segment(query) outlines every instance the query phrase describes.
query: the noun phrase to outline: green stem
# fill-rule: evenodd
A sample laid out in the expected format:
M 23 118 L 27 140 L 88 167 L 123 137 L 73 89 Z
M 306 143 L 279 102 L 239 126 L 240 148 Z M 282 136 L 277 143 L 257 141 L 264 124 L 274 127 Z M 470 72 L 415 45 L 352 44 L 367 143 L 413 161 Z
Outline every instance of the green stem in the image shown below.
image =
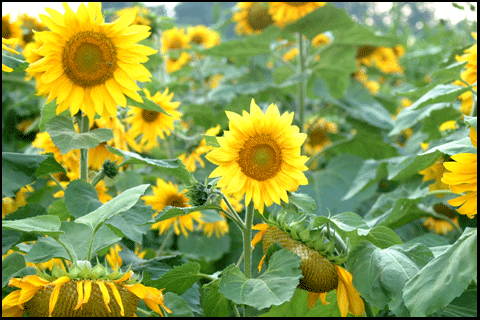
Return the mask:
M 139 308 L 137 308 L 136 312 L 137 312 L 148 317 L 152 317 L 152 316 L 156 315 L 156 313 Z
M 198 273 L 197 275 L 205 278 L 211 281 L 213 281 L 217 279 L 209 275 L 202 273 Z
M 245 224 L 244 224 L 236 211 L 230 203 L 226 196 L 221 192 L 219 191 L 215 191 L 211 193 L 221 196 L 220 197 L 224 200 L 229 212 L 223 211 L 227 216 L 228 217 L 237 224 L 242 231 L 245 230 Z
M 50 172 L 49 174 L 50 178 L 64 191 L 66 190 L 64 186 L 63 188 L 63 186 Z
M 301 78 L 298 87 L 298 111 L 300 126 L 300 130 L 303 130 L 304 121 L 305 103 L 305 81 Z M 303 41 L 302 34 L 298 32 L 299 54 L 299 72 L 301 77 L 303 76 L 305 72 L 304 42 Z
M 244 274 L 247 279 L 251 278 L 251 261 L 252 255 L 251 242 L 252 228 L 254 212 L 254 205 L 252 200 L 248 205 L 246 211 L 245 225 L 245 229 L 243 232 L 244 257 Z
M 165 238 L 160 247 L 157 251 L 155 256 L 158 257 L 159 257 L 162 252 L 168 241 L 172 236 L 174 232 L 174 228 L 172 227 L 168 232 Z
M 80 179 L 82 180 L 87 181 L 88 173 L 88 148 L 82 148 L 84 149 L 80 149 Z M 80 127 L 80 133 L 85 133 L 89 131 L 89 120 L 87 116 L 86 115 L 82 117 L 82 119 Z
M 94 187 L 106 176 L 104 171 L 103 166 L 102 168 L 95 176 L 92 180 L 91 183 L 92 186 Z
M 458 194 L 453 192 L 450 190 L 431 190 L 433 191 L 429 191 L 426 196 L 435 195 L 458 195 Z
M 71 264 L 75 263 L 76 259 L 73 258 L 73 256 L 70 251 L 67 247 L 60 239 L 56 239 L 54 238 L 66 251 L 69 256 L 70 260 L 73 263 Z
M 236 304 L 232 301 L 230 301 L 234 312 L 236 317 L 241 317 L 241 316 L 237 308 Z

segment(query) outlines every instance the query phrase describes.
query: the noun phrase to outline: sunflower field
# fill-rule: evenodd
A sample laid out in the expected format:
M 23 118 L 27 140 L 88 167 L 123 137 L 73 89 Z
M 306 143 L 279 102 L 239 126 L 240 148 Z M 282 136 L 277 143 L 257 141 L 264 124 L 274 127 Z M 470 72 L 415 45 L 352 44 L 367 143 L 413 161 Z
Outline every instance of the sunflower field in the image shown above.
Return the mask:
M 48 7 L 36 17 L 3 12 L 2 21 L 2 316 L 204 316 L 208 317 L 247 316 L 477 316 L 477 20 L 454 25 L 443 22 L 414 33 L 404 22 L 404 11 L 393 5 L 391 29 L 380 29 L 355 16 L 329 2 L 240 2 L 228 9 L 213 3 L 213 25 L 189 25 L 140 5 L 119 10 L 102 8 L 102 3 L 82 3 L 75 12 L 66 2 L 61 12 Z M 474 10 L 475 6 L 452 4 L 451 10 Z M 229 27 L 236 36 L 226 37 Z

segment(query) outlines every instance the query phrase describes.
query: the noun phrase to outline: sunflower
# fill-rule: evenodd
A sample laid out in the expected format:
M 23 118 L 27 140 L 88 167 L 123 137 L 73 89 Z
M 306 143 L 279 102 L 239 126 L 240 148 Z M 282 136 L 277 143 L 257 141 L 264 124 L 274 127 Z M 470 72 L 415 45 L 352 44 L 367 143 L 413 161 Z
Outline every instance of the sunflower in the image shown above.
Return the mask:
M 452 83 L 460 86 L 467 86 L 463 81 L 467 82 L 468 84 L 472 85 L 477 82 L 477 45 L 476 43 L 472 46 L 463 52 L 466 54 L 460 56 L 456 55 L 456 60 L 460 62 L 467 61 L 465 69 L 461 74 L 461 79 L 464 81 L 457 80 Z M 469 90 L 460 95 L 458 98 L 462 100 L 461 107 L 461 112 L 466 115 L 470 114 L 474 102 L 473 99 L 473 93 Z M 472 31 L 472 35 L 476 41 L 477 39 L 477 34 Z M 474 85 L 472 89 L 476 92 L 478 86 Z
M 37 18 L 35 17 L 31 17 L 27 14 L 23 14 L 18 17 L 21 22 L 24 32 L 20 40 L 20 45 L 25 48 L 26 45 L 34 40 L 34 31 L 38 32 L 41 31 L 45 31 L 46 27 L 43 23 L 39 22 Z
M 237 4 L 238 12 L 235 12 L 232 20 L 237 23 L 235 27 L 235 31 L 238 35 L 247 34 L 245 35 L 257 34 L 269 26 L 273 24 L 273 20 L 269 12 L 268 8 L 268 4 L 264 2 L 238 2 Z
M 461 193 L 466 192 L 466 194 L 454 199 L 449 200 L 448 203 L 453 206 L 461 206 L 456 209 L 460 214 L 466 215 L 472 220 L 477 213 L 477 154 L 461 153 L 450 157 L 455 161 L 449 162 L 444 162 L 443 166 L 451 172 L 445 172 L 441 180 L 443 183 L 448 184 L 451 191 L 455 193 Z M 477 131 L 471 126 L 470 134 L 470 138 L 473 145 L 477 148 Z
M 454 230 L 454 226 L 449 222 L 445 220 L 439 219 L 433 217 L 429 217 L 425 219 L 423 224 L 427 229 L 433 231 L 438 234 L 442 234 L 447 235 L 450 231 Z M 451 219 L 456 226 L 459 226 L 458 221 L 458 217 L 455 211 L 449 207 L 442 203 L 438 203 L 433 206 L 433 208 L 436 213 L 444 215 Z
M 20 39 L 22 36 L 21 21 L 19 20 L 14 21 L 16 22 L 10 22 L 10 14 L 9 14 L 2 16 L 2 38 L 9 39 Z
M 331 42 L 330 38 L 326 35 L 322 33 L 320 33 L 311 40 L 311 45 L 316 48 L 323 46 L 330 43 Z
M 420 175 L 423 175 L 423 181 L 436 180 L 428 186 L 430 191 L 437 190 L 448 190 L 448 185 L 441 181 L 445 171 L 444 163 L 445 159 L 442 157 L 433 164 L 427 168 L 419 172 Z M 443 197 L 444 195 L 438 193 L 437 197 Z
M 21 288 L 12 292 L 2 300 L 2 316 L 21 316 L 25 314 L 35 317 L 42 317 L 53 316 L 57 317 L 110 316 L 134 316 L 140 299 L 144 301 L 148 307 L 163 316 L 160 306 L 167 312 L 171 312 L 163 303 L 164 298 L 161 290 L 151 287 L 146 287 L 132 278 L 133 271 L 129 271 L 123 274 L 117 272 L 111 273 L 99 265 L 89 270 L 85 268 L 82 270 L 76 265 L 70 269 L 70 273 L 58 269 L 56 273 L 63 275 L 57 278 L 40 272 L 36 275 L 28 275 L 21 278 L 12 278 L 9 282 L 9 286 Z M 98 271 L 101 267 L 104 276 L 98 276 Z
M 276 25 L 282 28 L 286 25 L 294 22 L 320 7 L 323 7 L 327 2 L 269 2 L 269 12 L 273 19 Z
M 167 206 L 178 207 L 182 208 L 191 206 L 188 205 L 189 199 L 183 194 L 188 190 L 184 190 L 178 193 L 178 187 L 170 182 L 167 183 L 158 177 L 156 186 L 152 186 L 153 191 L 153 195 L 145 196 L 142 197 L 146 205 L 151 205 L 153 209 L 157 211 L 153 216 L 154 217 Z M 187 229 L 192 232 L 194 230 L 193 225 L 194 220 L 201 225 L 202 222 L 201 217 L 201 213 L 197 211 L 185 215 L 179 216 L 161 221 L 152 224 L 151 229 L 159 229 L 159 233 L 161 234 L 168 230 L 173 223 L 175 234 L 179 235 L 181 231 L 188 238 Z
M 316 119 L 312 118 L 305 125 L 305 130 L 308 135 L 305 145 L 305 150 L 306 154 L 312 155 L 324 149 L 327 145 L 331 144 L 331 140 L 329 139 L 328 134 L 334 133 L 338 133 L 338 127 L 336 123 L 328 121 L 324 118 L 320 118 Z
M 150 81 L 151 73 L 140 63 L 147 62 L 148 56 L 158 51 L 136 43 L 150 35 L 148 26 L 131 25 L 135 17 L 135 12 L 130 12 L 125 14 L 120 18 L 110 23 L 105 23 L 102 15 L 100 6 L 94 3 L 89 3 L 87 7 L 82 3 L 75 14 L 68 5 L 64 3 L 65 13 L 64 15 L 53 9 L 46 9 L 52 17 L 40 14 L 40 20 L 52 31 L 45 31 L 36 33 L 44 45 L 36 52 L 44 57 L 31 65 L 26 71 L 35 74 L 39 72 L 44 72 L 40 78 L 39 91 L 49 93 L 47 103 L 55 99 L 57 103 L 57 114 L 69 109 L 72 116 L 80 110 L 84 112 L 92 123 L 96 113 L 106 117 L 115 117 L 117 112 L 117 104 L 125 108 L 127 101 L 125 95 L 139 102 L 144 102 L 137 92 L 139 88 L 135 81 Z
M 7 46 L 11 45 L 15 46 L 18 41 L 18 38 L 14 38 L 8 39 L 2 38 L 2 54 L 4 49 L 5 50 L 11 53 L 17 54 L 21 54 L 19 52 Z M 12 68 L 7 66 L 2 63 L 2 71 L 7 72 L 12 72 L 13 70 Z
M 186 152 L 180 155 L 179 158 L 183 163 L 185 165 L 187 170 L 191 172 L 195 172 L 196 168 L 196 161 L 200 164 L 202 168 L 205 167 L 204 161 L 202 160 L 201 156 L 209 152 L 215 148 L 207 145 L 204 138 L 202 138 L 199 143 L 187 148 Z M 218 135 L 221 129 L 220 124 L 215 127 L 211 128 L 206 131 L 205 135 L 214 136 Z
M 143 25 L 150 26 L 151 22 L 148 18 L 144 17 L 149 13 L 147 8 L 143 7 L 141 9 L 138 5 L 133 7 L 129 7 L 118 10 L 115 14 L 118 18 L 129 12 L 134 12 L 135 14 L 135 18 L 133 22 L 131 23 L 134 25 Z
M 243 111 L 243 116 L 227 111 L 226 112 L 229 122 L 229 131 L 224 131 L 224 136 L 216 139 L 221 146 L 207 154 L 206 159 L 219 166 L 210 174 L 209 178 L 221 177 L 217 185 L 226 188 L 226 193 L 233 193 L 246 194 L 245 202 L 247 206 L 252 199 L 256 209 L 263 213 L 264 205 L 270 206 L 274 202 L 280 204 L 280 199 L 288 203 L 287 191 L 293 192 L 301 185 L 307 185 L 308 181 L 303 172 L 308 169 L 305 164 L 309 157 L 300 155 L 301 146 L 308 135 L 299 132 L 299 127 L 291 125 L 294 114 L 285 112 L 281 117 L 277 106 L 272 103 L 264 114 L 252 98 L 250 108 L 250 113 Z
M 348 313 L 352 314 L 356 316 L 364 314 L 364 304 L 359 293 L 352 284 L 352 274 L 338 265 L 330 261 L 317 251 L 309 247 L 303 243 L 293 238 L 289 233 L 274 226 L 270 226 L 264 223 L 261 223 L 251 227 L 254 230 L 260 230 L 251 241 L 252 248 L 263 239 L 264 255 L 272 243 L 278 242 L 286 249 L 299 256 L 302 260 L 302 273 L 304 276 L 300 281 L 299 288 L 308 291 L 308 305 L 311 310 L 319 298 L 323 305 L 327 305 L 326 296 L 328 292 L 335 289 L 337 294 L 337 301 L 340 311 L 342 317 L 346 317 Z M 259 265 L 259 273 L 265 258 L 265 254 Z
M 162 53 L 165 54 L 172 50 L 178 50 L 190 48 L 189 41 L 189 37 L 185 34 L 185 30 L 174 27 L 174 28 L 164 31 L 161 36 L 162 48 Z M 190 60 L 190 55 L 185 52 L 181 52 L 180 54 L 174 57 L 173 55 L 169 56 L 166 62 L 166 69 L 168 73 L 170 73 L 178 70 L 185 64 Z
M 109 252 L 105 255 L 105 259 L 113 270 L 115 271 L 120 267 L 122 266 L 122 259 L 119 254 L 119 252 L 123 250 L 122 249 L 118 243 L 111 247 L 110 246 Z M 138 258 L 143 259 L 146 254 L 146 251 L 144 251 L 140 252 L 140 247 L 136 246 L 134 253 Z
M 152 97 L 147 89 L 143 89 L 147 98 L 151 100 L 161 107 L 166 113 L 133 107 L 128 112 L 128 117 L 125 122 L 131 125 L 131 127 L 128 131 L 134 137 L 142 136 L 140 143 L 141 147 L 148 151 L 159 145 L 157 139 L 159 137 L 165 140 L 165 134 L 170 136 L 170 131 L 174 129 L 174 120 L 180 120 L 182 114 L 176 110 L 180 104 L 180 102 L 170 102 L 174 95 L 173 91 L 170 95 L 167 87 L 163 93 L 157 92 Z
M 28 196 L 35 190 L 29 185 L 28 185 L 21 187 L 19 191 L 16 193 L 14 198 L 10 197 L 8 197 L 2 198 L 2 220 L 7 215 L 14 212 L 19 208 L 25 206 L 27 203 L 26 198 L 27 200 Z
M 198 25 L 193 27 L 189 27 L 187 30 L 187 36 L 190 43 L 194 43 L 197 45 L 201 46 L 206 49 L 214 46 L 220 43 L 220 38 L 219 33 L 203 25 Z

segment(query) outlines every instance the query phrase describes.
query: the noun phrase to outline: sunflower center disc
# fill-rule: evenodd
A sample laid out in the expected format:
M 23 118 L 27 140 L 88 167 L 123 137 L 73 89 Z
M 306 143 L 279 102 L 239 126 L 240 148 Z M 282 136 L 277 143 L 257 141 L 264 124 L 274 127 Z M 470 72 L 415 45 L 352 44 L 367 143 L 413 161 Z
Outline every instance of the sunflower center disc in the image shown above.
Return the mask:
M 309 143 L 314 146 L 324 144 L 328 139 L 327 133 L 325 128 L 316 128 L 309 134 L 308 139 L 309 137 Z
M 63 51 L 62 57 L 62 61 L 67 77 L 78 86 L 87 87 L 91 87 L 100 84 L 113 77 L 114 71 L 116 67 L 116 50 L 112 41 L 104 35 L 96 32 L 88 31 L 84 31 L 76 34 L 68 40 Z
M 191 41 L 199 45 L 203 44 L 204 43 L 204 39 L 201 35 L 197 34 L 195 34 L 191 39 Z
M 274 177 L 277 174 L 281 167 L 282 161 L 282 157 L 281 150 L 277 143 L 268 135 L 258 135 L 249 139 L 241 150 L 238 162 L 243 173 L 249 177 L 256 180 L 261 181 Z
M 178 207 L 181 208 L 185 207 L 185 202 L 183 198 L 175 195 L 173 195 L 168 198 L 167 197 L 166 205 L 174 207 Z
M 159 112 L 143 109 L 142 112 L 142 117 L 145 122 L 149 123 L 153 122 L 158 118 L 159 114 Z
M 262 30 L 274 22 L 268 12 L 268 7 L 264 6 L 264 4 L 260 2 L 256 2 L 250 7 L 248 11 L 247 18 L 248 23 L 253 30 Z
M 300 7 L 305 5 L 306 4 L 308 3 L 306 2 L 284 2 L 290 6 L 295 7 Z

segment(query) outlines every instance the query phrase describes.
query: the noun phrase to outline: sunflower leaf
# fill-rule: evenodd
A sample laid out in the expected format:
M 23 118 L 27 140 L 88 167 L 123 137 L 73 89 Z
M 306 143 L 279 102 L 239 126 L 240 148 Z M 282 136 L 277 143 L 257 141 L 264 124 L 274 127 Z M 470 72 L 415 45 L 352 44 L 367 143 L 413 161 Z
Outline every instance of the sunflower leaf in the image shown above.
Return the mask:
M 86 148 L 92 149 L 103 142 L 113 139 L 113 133 L 111 129 L 101 128 L 83 133 L 77 133 L 70 118 L 68 118 L 61 116 L 56 116 L 45 123 L 46 129 L 55 145 L 60 151 L 63 154 L 67 153 L 72 150 Z
M 123 192 L 119 195 L 92 212 L 81 217 L 75 220 L 75 223 L 79 223 L 84 224 L 90 226 L 93 230 L 97 230 L 99 226 L 112 217 L 133 207 L 140 197 L 145 191 L 149 185 L 145 184 L 127 190 Z
M 22 187 L 33 182 L 37 178 L 35 174 L 40 167 L 40 165 L 49 157 L 46 155 L 31 155 L 7 152 L 2 152 L 2 197 L 15 197 L 15 193 Z
M 136 92 L 142 97 L 143 101 L 144 102 L 138 102 L 126 96 L 127 101 L 127 105 L 132 106 L 143 109 L 153 111 L 160 112 L 164 114 L 168 114 L 162 107 L 153 101 L 147 98 L 144 92 L 140 90 L 140 91 Z
M 24 219 L 14 220 L 2 220 L 2 229 L 8 229 L 21 231 L 26 232 L 32 232 L 50 236 L 58 239 L 59 235 L 65 233 L 60 230 L 61 220 L 56 216 L 44 215 L 42 216 L 37 216 Z
M 150 222 L 150 224 L 176 217 L 181 215 L 185 215 L 193 212 L 198 211 L 209 209 L 214 209 L 220 211 L 222 210 L 221 206 L 215 203 L 209 203 L 202 205 L 198 206 L 181 208 L 179 207 L 166 206 L 163 210 L 161 215 L 157 216 L 153 222 Z
M 155 281 L 155 285 L 160 288 L 165 288 L 167 292 L 172 292 L 176 294 L 181 295 L 197 281 L 203 277 L 200 272 L 200 264 L 196 262 L 189 262 L 191 263 L 184 264 L 180 266 L 177 266 L 163 275 L 160 279 Z
M 187 170 L 185 166 L 180 159 L 155 159 L 145 158 L 141 156 L 136 153 L 122 150 L 112 147 L 106 146 L 107 150 L 111 152 L 124 158 L 122 163 L 119 165 L 121 166 L 129 164 L 135 164 L 139 163 L 143 164 L 152 165 L 156 167 L 161 171 L 167 174 L 173 175 L 183 183 L 187 185 L 193 184 L 195 181 L 191 173 Z
M 432 253 L 424 244 L 409 244 L 395 245 L 385 249 L 381 249 L 370 243 L 365 243 L 353 251 L 347 262 L 347 268 L 352 274 L 353 280 L 353 284 L 365 300 L 374 306 L 383 309 L 388 306 L 393 313 L 398 316 L 408 316 L 409 314 L 402 300 L 402 294 L 406 282 L 413 278 L 433 257 Z
M 219 290 L 227 299 L 231 300 L 237 304 L 244 304 L 252 306 L 258 309 L 262 309 L 275 305 L 279 305 L 291 299 L 302 275 L 300 267 L 301 263 L 301 258 L 287 250 L 283 249 L 274 253 L 270 259 L 267 271 L 257 278 L 253 278 L 247 279 L 238 267 L 234 267 L 227 270 L 221 278 L 219 286 Z
M 457 241 L 441 254 L 432 260 L 413 277 L 409 279 L 402 291 L 405 304 L 413 316 L 428 316 L 437 311 L 442 309 L 463 293 L 467 288 L 471 281 L 477 278 L 477 228 L 466 228 L 463 234 Z

